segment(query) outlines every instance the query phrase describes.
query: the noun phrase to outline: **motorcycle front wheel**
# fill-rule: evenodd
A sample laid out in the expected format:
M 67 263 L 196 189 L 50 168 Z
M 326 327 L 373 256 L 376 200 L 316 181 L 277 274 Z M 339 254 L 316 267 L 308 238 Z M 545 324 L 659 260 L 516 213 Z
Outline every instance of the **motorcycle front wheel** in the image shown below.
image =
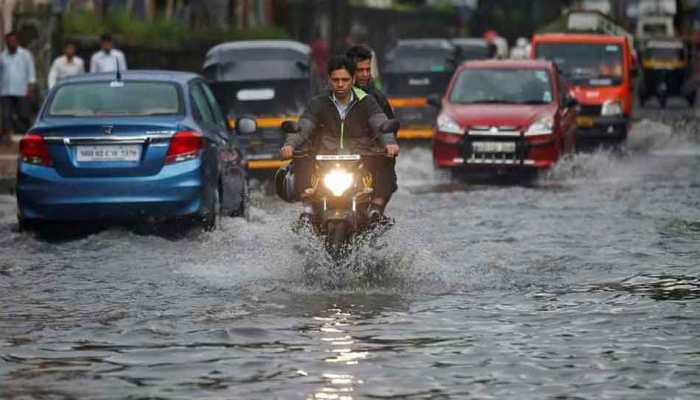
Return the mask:
M 335 260 L 341 260 L 347 254 L 350 235 L 350 226 L 344 221 L 330 221 L 327 226 L 326 249 L 329 255 Z

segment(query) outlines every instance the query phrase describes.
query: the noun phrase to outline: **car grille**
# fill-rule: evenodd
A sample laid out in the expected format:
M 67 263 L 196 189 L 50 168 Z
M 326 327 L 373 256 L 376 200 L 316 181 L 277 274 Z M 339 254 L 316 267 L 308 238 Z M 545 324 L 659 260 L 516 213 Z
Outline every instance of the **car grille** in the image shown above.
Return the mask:
M 582 115 L 597 116 L 601 115 L 602 106 L 600 105 L 580 105 L 579 108 L 579 115 Z

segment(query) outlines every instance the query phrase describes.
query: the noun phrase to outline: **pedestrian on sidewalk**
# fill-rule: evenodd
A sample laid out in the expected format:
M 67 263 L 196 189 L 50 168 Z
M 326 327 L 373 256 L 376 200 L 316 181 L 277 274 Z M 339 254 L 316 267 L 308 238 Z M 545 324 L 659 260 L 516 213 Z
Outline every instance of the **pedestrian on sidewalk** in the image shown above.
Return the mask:
M 31 53 L 19 45 L 17 34 L 10 31 L 5 37 L 6 49 L 0 53 L 0 105 L 2 112 L 0 131 L 0 141 L 8 145 L 11 141 L 11 132 L 18 133 L 24 133 L 29 128 L 31 113 L 31 102 L 35 95 L 35 89 L 36 79 L 34 59 Z
M 112 37 L 109 33 L 105 33 L 100 36 L 100 45 L 101 49 L 92 55 L 90 63 L 90 72 L 94 73 L 99 72 L 112 72 L 117 70 L 117 68 L 121 71 L 127 70 L 127 63 L 123 52 L 114 48 L 113 44 Z
M 57 58 L 53 62 L 48 75 L 48 86 L 50 90 L 57 82 L 67 77 L 75 75 L 83 74 L 85 73 L 84 62 L 82 58 L 76 55 L 77 49 L 76 45 L 70 41 L 64 48 L 64 55 Z

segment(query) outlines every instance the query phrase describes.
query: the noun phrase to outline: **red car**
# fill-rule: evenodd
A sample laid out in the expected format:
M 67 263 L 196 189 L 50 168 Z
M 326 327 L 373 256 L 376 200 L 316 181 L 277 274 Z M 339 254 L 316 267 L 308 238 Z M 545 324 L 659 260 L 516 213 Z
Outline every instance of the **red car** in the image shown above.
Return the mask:
M 437 168 L 452 168 L 456 172 L 534 172 L 549 168 L 565 153 L 575 150 L 576 102 L 553 63 L 542 60 L 485 60 L 465 63 L 456 71 L 440 104 L 438 98 L 431 98 L 431 103 L 441 108 L 435 128 L 433 139 L 433 157 Z

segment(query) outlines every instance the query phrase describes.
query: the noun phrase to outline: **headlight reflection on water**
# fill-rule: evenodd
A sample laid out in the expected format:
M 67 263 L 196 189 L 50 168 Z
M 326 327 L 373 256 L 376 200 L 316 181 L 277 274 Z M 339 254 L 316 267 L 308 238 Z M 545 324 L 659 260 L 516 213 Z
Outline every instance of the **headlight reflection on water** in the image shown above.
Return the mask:
M 365 383 L 353 375 L 342 370 L 337 367 L 357 365 L 359 361 L 367 358 L 368 353 L 354 350 L 355 339 L 347 331 L 348 327 L 352 326 L 352 315 L 339 309 L 329 309 L 333 314 L 329 317 L 317 317 L 313 319 L 324 322 L 320 329 L 321 341 L 329 345 L 325 351 L 330 354 L 324 361 L 334 366 L 331 371 L 326 372 L 321 375 L 326 383 L 309 398 L 316 400 L 354 400 L 353 394 L 356 385 Z

